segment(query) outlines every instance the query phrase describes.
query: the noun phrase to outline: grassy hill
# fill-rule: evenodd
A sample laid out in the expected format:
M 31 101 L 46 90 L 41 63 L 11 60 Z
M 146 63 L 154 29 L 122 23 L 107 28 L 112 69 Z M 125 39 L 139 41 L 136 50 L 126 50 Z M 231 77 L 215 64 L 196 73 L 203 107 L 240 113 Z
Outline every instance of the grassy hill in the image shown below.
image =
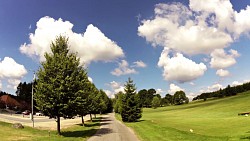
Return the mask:
M 200 101 L 192 102 L 189 104 L 177 106 L 171 106 L 154 109 L 143 109 L 143 116 L 140 122 L 132 123 L 127 123 L 128 126 L 132 127 L 142 141 L 165 141 L 174 140 L 172 141 L 181 140 L 200 141 L 204 140 L 211 141 L 216 140 L 220 141 L 225 140 L 250 140 L 250 117 L 242 116 L 238 116 L 238 113 L 243 112 L 250 112 L 250 91 L 243 93 L 234 96 L 220 99 L 216 99 L 204 101 Z M 192 133 L 190 129 L 194 131 Z

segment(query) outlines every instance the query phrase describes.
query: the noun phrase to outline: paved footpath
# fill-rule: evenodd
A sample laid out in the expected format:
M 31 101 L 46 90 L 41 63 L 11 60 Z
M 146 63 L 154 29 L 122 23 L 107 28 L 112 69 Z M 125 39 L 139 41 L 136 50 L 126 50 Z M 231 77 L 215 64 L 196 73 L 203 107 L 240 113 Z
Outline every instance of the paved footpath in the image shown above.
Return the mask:
M 132 130 L 127 127 L 122 123 L 121 122 L 116 120 L 114 116 L 114 113 L 111 113 L 106 116 L 102 117 L 101 123 L 101 127 L 100 128 L 95 135 L 91 137 L 88 141 L 139 141 L 137 137 L 135 135 Z

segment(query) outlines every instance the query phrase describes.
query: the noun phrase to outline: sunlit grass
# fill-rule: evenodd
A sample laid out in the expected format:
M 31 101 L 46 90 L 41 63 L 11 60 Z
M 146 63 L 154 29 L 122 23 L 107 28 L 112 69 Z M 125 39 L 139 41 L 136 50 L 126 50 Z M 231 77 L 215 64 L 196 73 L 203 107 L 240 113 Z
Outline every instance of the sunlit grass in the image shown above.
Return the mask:
M 250 117 L 238 116 L 238 113 L 243 112 L 250 112 L 250 91 L 245 93 L 239 94 L 236 96 L 226 98 L 195 102 L 191 102 L 190 104 L 175 106 L 164 107 L 155 109 L 147 108 L 143 109 L 143 116 L 140 122 L 132 123 L 125 123 L 130 127 L 134 129 L 134 130 L 141 140 L 147 141 L 151 141 L 158 140 L 156 141 L 183 140 L 198 140 L 196 141 L 205 140 L 216 140 L 233 140 L 250 139 Z M 118 114 L 116 117 L 120 118 Z M 193 131 L 191 133 L 190 129 Z

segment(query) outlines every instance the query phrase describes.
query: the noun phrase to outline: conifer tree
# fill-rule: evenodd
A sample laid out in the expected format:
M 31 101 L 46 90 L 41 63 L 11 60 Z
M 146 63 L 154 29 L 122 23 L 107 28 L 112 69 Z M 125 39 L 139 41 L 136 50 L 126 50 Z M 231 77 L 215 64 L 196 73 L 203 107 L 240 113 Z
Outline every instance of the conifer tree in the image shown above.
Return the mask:
M 121 112 L 122 120 L 125 122 L 134 122 L 141 118 L 142 114 L 141 115 L 142 111 L 140 107 L 138 99 L 136 99 L 136 88 L 134 83 L 133 85 L 133 80 L 129 78 L 125 85 L 125 89 L 124 87 L 125 93 L 122 102 L 122 107 Z

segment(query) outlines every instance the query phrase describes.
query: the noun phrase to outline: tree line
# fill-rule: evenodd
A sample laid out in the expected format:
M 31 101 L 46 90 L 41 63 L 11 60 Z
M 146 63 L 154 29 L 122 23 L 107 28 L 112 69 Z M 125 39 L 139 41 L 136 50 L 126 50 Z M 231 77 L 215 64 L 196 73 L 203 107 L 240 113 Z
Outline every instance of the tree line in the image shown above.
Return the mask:
M 183 91 L 177 91 L 174 95 L 166 94 L 165 97 L 161 97 L 161 95 L 156 93 L 156 90 L 152 88 L 147 90 L 145 89 L 140 90 L 138 93 L 134 93 L 134 99 L 136 102 L 138 107 L 143 108 L 154 108 L 171 105 L 178 105 L 185 104 L 189 103 L 189 99 L 186 96 L 185 92 Z M 114 111 L 117 113 L 122 114 L 124 102 L 123 102 L 127 94 L 122 92 L 117 92 L 119 93 L 115 94 L 115 98 L 113 99 L 114 107 Z M 126 87 L 127 83 L 125 86 Z
M 217 90 L 218 91 L 203 93 L 193 98 L 193 100 L 197 100 L 204 99 L 202 100 L 206 101 L 208 97 L 209 98 L 215 97 L 220 98 L 231 96 L 233 96 L 239 93 L 245 92 L 250 90 L 250 82 L 246 83 L 244 83 L 244 84 L 231 87 L 229 84 L 226 88 Z

